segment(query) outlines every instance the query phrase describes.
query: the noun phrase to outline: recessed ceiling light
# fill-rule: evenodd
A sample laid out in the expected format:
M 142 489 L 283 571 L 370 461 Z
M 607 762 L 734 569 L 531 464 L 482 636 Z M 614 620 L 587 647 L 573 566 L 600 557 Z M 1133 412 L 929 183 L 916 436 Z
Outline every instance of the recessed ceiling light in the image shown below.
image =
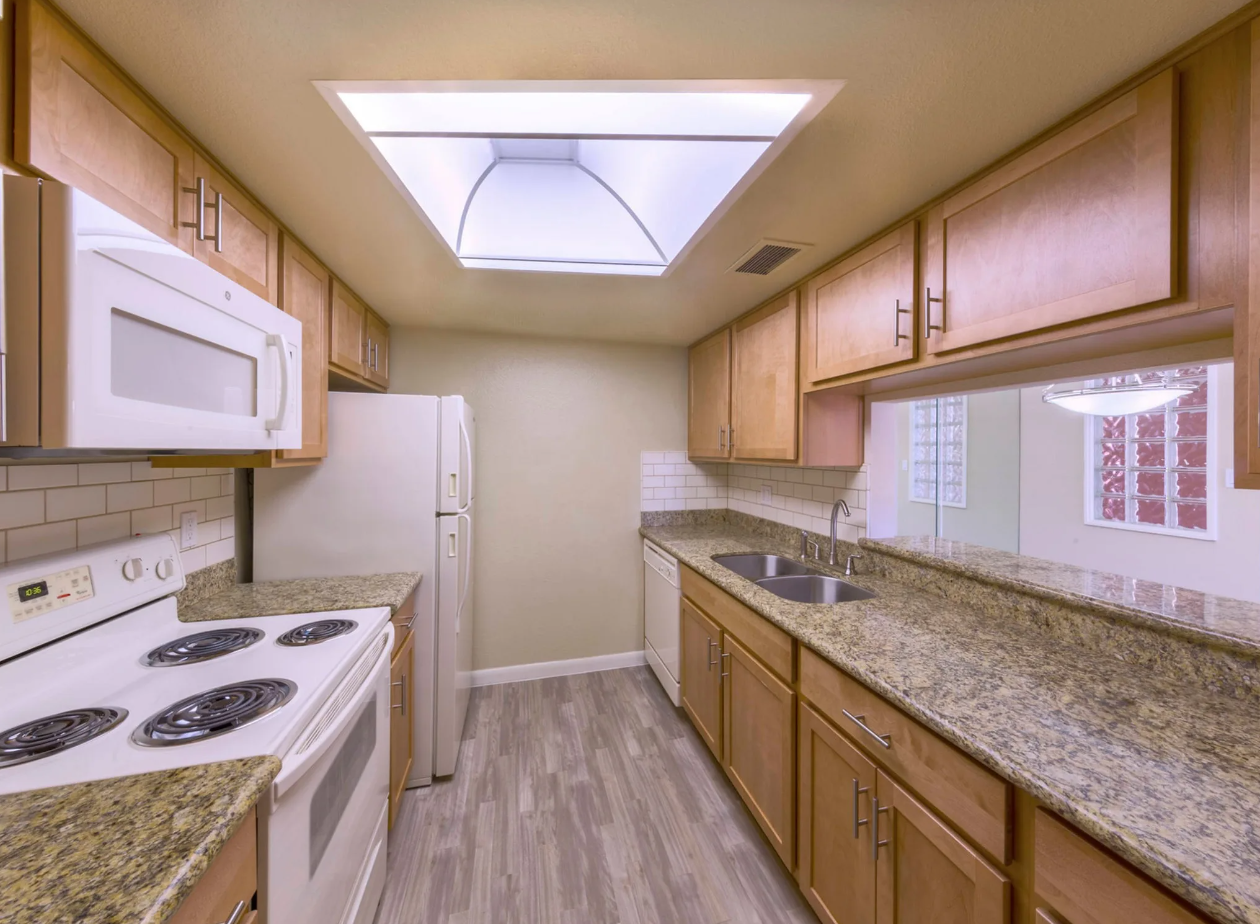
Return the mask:
M 468 268 L 658 276 L 667 272 L 795 135 L 839 90 L 843 81 L 781 81 L 509 82 L 317 82 L 317 87 L 461 265 Z

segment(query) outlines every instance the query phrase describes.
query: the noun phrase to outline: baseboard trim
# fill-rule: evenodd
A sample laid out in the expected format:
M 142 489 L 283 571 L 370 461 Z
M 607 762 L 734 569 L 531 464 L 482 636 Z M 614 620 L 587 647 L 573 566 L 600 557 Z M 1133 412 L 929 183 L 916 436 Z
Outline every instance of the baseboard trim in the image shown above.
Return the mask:
M 621 653 L 567 660 L 533 663 L 472 671 L 471 686 L 478 687 L 619 669 L 644 665 L 646 661 L 644 650 L 638 650 Z

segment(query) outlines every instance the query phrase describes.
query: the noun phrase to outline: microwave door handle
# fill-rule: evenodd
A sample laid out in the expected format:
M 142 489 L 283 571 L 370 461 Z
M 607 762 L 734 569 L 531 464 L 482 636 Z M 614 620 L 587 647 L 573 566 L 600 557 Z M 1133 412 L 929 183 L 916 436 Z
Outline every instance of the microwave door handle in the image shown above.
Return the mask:
M 306 770 L 321 758 L 344 728 L 357 717 L 361 703 L 374 689 L 377 677 L 382 669 L 387 669 L 393 651 L 394 627 L 391 621 L 385 627 L 386 640 L 371 669 L 359 684 L 357 691 L 349 689 L 356 680 L 353 668 L 348 675 L 328 697 L 324 709 L 318 714 L 309 727 L 325 726 L 320 738 L 300 754 L 285 757 L 282 769 L 272 784 L 273 800 L 273 813 L 281 798 L 305 775 Z M 343 708 L 339 701 L 352 696 L 351 702 Z M 324 721 L 324 716 L 330 714 L 334 721 Z
M 266 431 L 281 431 L 286 429 L 288 413 L 292 374 L 287 341 L 281 333 L 267 334 L 267 345 L 276 347 L 279 353 L 281 378 L 279 404 L 276 417 L 268 419 L 265 424 Z

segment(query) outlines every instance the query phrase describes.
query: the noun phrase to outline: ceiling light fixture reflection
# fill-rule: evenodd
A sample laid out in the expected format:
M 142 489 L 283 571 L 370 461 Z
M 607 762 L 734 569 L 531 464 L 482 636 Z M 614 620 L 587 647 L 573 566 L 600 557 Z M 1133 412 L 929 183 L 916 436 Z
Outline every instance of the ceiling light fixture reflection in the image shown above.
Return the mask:
M 1167 374 L 1155 381 L 1142 381 L 1138 375 L 1124 376 L 1120 382 L 1076 388 L 1059 388 L 1053 384 L 1043 391 L 1042 400 L 1077 413 L 1096 416 L 1121 416 L 1153 410 L 1191 393 L 1198 387 L 1197 383 L 1176 382 Z
M 655 276 L 665 274 L 795 135 L 840 89 L 844 81 L 668 81 L 506 82 L 320 81 L 318 89 L 431 229 L 465 268 Z

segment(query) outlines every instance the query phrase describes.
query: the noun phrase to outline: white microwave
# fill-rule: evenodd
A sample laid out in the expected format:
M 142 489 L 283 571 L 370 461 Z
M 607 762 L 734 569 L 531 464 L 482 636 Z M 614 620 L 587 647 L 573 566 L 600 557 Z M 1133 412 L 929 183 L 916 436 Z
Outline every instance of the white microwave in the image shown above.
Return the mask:
M 15 176 L 3 176 L 3 336 L 0 347 L 0 452 L 32 448 L 44 450 L 221 451 L 301 448 L 301 322 L 77 189 L 59 183 Z

